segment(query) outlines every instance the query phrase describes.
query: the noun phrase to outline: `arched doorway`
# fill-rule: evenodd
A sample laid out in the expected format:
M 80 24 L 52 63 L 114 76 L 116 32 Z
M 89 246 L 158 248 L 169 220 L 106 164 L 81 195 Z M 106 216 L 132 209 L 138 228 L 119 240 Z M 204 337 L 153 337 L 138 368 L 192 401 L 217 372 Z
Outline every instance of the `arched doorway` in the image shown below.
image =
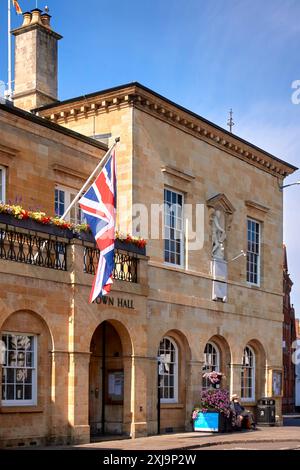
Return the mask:
M 130 407 L 130 368 L 131 346 L 129 336 L 127 332 L 123 326 L 117 322 L 111 321 L 103 321 L 96 329 L 92 337 L 90 348 L 91 353 L 89 375 L 89 420 L 91 435 L 94 438 L 105 434 L 114 435 L 121 435 L 128 432 L 128 426 L 124 425 L 124 417 L 128 415 L 127 408 Z

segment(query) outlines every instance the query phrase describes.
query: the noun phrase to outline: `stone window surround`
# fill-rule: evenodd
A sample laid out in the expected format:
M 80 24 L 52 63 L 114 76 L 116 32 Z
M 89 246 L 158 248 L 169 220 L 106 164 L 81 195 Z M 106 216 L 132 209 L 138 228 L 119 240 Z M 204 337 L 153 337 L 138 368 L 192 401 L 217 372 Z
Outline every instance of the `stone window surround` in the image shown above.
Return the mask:
M 40 412 L 43 410 L 37 406 L 37 402 L 38 392 L 37 387 L 38 379 L 37 381 L 38 371 L 38 335 L 31 333 L 17 332 L 5 331 L 0 332 L 0 338 L 3 335 L 30 336 L 33 338 L 33 364 L 31 368 L 32 372 L 32 400 L 7 400 L 9 401 L 2 400 L 2 391 L 0 397 L 0 413 L 11 412 L 28 412 Z M 3 369 L 6 366 L 1 365 L 1 376 Z

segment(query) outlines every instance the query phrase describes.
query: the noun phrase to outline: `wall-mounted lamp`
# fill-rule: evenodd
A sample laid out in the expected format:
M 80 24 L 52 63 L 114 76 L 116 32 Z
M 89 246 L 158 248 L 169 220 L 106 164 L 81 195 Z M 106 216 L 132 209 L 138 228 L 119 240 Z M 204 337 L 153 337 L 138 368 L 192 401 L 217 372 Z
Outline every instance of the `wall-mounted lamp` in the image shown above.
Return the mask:
M 231 261 L 233 261 L 241 257 L 241 256 L 246 257 L 247 254 L 246 253 L 244 250 L 241 250 L 240 254 L 239 254 L 230 260 Z
M 280 191 L 281 191 L 286 188 L 291 186 L 300 185 L 300 179 L 299 181 L 285 185 L 279 185 L 279 187 Z

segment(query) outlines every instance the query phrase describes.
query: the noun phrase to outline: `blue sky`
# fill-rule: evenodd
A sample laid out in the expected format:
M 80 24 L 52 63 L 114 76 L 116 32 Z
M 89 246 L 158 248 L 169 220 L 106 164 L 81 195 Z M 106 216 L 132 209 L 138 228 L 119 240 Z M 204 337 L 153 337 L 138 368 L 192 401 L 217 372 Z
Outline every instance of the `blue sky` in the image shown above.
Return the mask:
M 178 0 L 89 0 L 85 2 L 78 0 L 48 0 L 37 4 L 42 8 L 47 3 L 53 16 L 52 21 L 55 30 L 64 36 L 59 49 L 59 96 L 63 99 L 133 81 L 138 81 L 184 106 L 225 127 L 230 106 L 234 109 L 235 133 L 297 166 L 300 166 L 300 106 L 292 103 L 292 82 L 300 79 L 299 41 L 300 37 L 300 0 Z M 299 289 L 300 261 L 298 241 L 299 219 L 300 185 L 285 190 L 284 239 L 288 248 L 289 269 L 294 282 L 293 299 L 297 312 L 300 317 L 300 293 Z M 0 1 L 0 80 L 6 81 L 6 22 L 7 0 Z M 36 0 L 18 0 L 23 11 L 31 9 L 36 6 Z M 18 26 L 22 20 L 13 13 L 13 27 Z M 285 182 L 300 180 L 299 172 Z

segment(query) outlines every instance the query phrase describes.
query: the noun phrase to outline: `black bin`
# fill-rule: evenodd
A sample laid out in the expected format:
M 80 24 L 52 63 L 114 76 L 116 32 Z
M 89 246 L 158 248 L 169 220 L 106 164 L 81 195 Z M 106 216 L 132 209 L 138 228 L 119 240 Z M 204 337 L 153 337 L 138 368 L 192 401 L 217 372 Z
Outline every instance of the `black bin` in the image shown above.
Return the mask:
M 264 397 L 257 401 L 257 424 L 261 426 L 274 426 L 276 421 L 275 414 L 275 400 L 271 398 Z

